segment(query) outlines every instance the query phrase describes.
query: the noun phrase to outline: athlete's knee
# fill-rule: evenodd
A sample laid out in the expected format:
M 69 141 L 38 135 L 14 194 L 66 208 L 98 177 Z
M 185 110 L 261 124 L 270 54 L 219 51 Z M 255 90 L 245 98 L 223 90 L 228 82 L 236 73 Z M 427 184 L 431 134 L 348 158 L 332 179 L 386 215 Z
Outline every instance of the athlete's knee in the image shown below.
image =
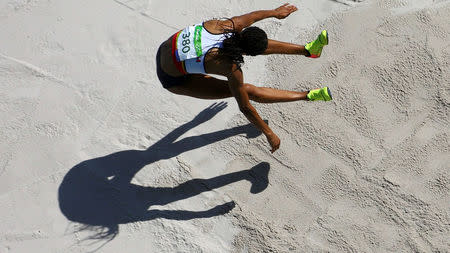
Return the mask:
M 245 89 L 250 99 L 251 100 L 255 101 L 259 101 L 262 95 L 261 88 L 253 85 L 251 84 L 244 84 Z
M 244 88 L 246 92 L 250 95 L 254 95 L 257 87 L 251 84 L 245 83 L 244 84 Z

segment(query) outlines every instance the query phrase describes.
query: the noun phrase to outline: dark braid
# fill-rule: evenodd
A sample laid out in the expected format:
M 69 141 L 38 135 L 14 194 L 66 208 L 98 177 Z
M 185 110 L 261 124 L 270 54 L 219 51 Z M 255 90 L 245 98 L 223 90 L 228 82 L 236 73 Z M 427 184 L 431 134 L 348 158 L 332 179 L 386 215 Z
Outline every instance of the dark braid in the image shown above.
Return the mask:
M 222 48 L 219 48 L 219 55 L 222 55 L 227 57 L 235 64 L 239 67 L 244 63 L 244 61 L 243 56 L 244 52 L 240 45 L 241 45 L 241 34 L 238 32 L 234 32 L 230 33 L 225 33 L 224 36 L 226 37 L 224 41 L 223 40 L 223 44 Z
M 263 30 L 257 27 L 249 27 L 240 32 L 235 31 L 234 26 L 234 22 L 231 20 L 233 23 L 233 29 L 224 29 L 224 33 L 225 39 L 224 39 L 222 48 L 219 48 L 218 55 L 227 57 L 235 64 L 239 67 L 244 63 L 243 54 L 254 56 L 261 54 L 267 49 L 268 42 L 267 35 Z

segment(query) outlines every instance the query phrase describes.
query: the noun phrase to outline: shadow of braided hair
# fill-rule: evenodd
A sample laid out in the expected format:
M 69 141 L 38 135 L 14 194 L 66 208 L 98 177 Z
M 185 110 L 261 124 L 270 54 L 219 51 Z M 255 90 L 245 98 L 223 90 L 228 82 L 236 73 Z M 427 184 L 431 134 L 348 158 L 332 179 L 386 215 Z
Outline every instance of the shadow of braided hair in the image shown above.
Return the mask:
M 235 31 L 233 22 L 233 29 L 224 29 L 224 33 L 225 39 L 224 39 L 222 48 L 219 48 L 218 55 L 227 57 L 235 64 L 239 67 L 244 63 L 243 55 L 249 55 L 254 56 L 262 54 L 267 48 L 268 44 L 268 40 L 267 35 L 264 30 L 254 26 L 246 28 L 240 32 Z

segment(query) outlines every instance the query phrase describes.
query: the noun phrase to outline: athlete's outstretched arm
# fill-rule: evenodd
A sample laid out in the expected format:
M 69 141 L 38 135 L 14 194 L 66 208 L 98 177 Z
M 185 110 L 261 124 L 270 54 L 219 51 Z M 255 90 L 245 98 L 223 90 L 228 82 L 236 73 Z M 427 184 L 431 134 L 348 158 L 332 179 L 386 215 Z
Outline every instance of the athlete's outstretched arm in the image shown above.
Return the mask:
M 280 139 L 261 118 L 254 107 L 250 104 L 248 95 L 244 87 L 243 80 L 243 75 L 241 69 L 234 64 L 233 64 L 231 73 L 227 77 L 229 81 L 229 87 L 232 94 L 235 98 L 239 106 L 240 111 L 245 115 L 248 120 L 252 123 L 262 132 L 263 132 L 271 146 L 271 151 L 272 153 L 279 148 L 280 144 Z
M 233 17 L 232 20 L 234 22 L 235 30 L 240 31 L 245 28 L 252 25 L 254 23 L 263 19 L 273 17 L 280 19 L 283 19 L 290 15 L 291 13 L 296 11 L 297 9 L 298 8 L 293 5 L 291 5 L 287 3 L 275 9 L 271 10 L 262 10 L 256 11 L 246 14 L 239 16 Z

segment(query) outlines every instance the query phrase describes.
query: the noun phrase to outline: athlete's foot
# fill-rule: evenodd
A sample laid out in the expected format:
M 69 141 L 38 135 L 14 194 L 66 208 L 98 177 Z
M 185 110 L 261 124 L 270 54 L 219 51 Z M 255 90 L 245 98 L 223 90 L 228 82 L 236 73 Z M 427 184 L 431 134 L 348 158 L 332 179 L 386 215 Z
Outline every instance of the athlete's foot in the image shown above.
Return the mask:
M 313 101 L 319 100 L 328 101 L 332 100 L 332 97 L 330 89 L 327 87 L 323 87 L 323 88 L 311 90 L 307 95 L 308 100 Z
M 322 50 L 325 45 L 328 45 L 328 32 L 325 30 L 324 30 L 318 35 L 317 39 L 305 45 L 305 49 L 309 52 L 310 55 L 306 57 L 316 58 L 320 57 Z

